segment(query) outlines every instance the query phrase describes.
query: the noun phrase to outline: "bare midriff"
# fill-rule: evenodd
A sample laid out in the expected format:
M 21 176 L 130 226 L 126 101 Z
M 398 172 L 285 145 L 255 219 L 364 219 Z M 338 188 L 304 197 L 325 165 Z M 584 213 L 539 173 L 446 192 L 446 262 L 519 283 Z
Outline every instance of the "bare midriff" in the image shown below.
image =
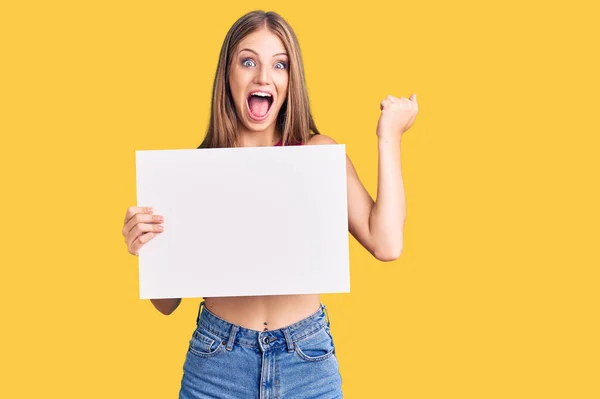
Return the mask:
M 320 307 L 320 294 L 303 294 L 301 295 L 279 295 L 257 296 L 225 297 L 215 297 L 205 298 L 205 306 L 208 310 L 222 319 L 245 328 L 258 331 L 273 330 L 289 326 L 317 312 Z

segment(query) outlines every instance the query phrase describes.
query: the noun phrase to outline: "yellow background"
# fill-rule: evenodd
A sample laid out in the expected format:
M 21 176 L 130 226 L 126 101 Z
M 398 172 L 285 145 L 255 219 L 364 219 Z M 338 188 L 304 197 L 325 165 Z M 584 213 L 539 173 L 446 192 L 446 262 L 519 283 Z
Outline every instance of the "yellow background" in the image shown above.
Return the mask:
M 351 294 L 322 296 L 329 309 L 347 398 L 600 398 L 599 301 L 599 80 L 597 10 L 590 2 L 461 1 L 372 2 L 354 6 L 324 2 L 203 2 L 113 1 L 4 1 L 0 7 L 0 106 L 2 198 L 0 398 L 176 398 L 184 360 L 200 299 L 186 300 L 170 318 L 160 315 L 149 302 L 138 300 L 137 259 L 127 253 L 121 232 L 125 209 L 135 203 L 135 150 L 196 148 L 207 126 L 212 83 L 222 41 L 232 23 L 250 9 L 277 10 L 297 31 L 304 57 L 310 98 L 318 128 L 345 145 L 366 187 L 375 195 L 377 154 L 375 131 L 380 101 L 388 94 L 400 96 L 418 95 L 420 114 L 401 144 L 408 211 L 403 255 L 393 263 L 379 263 L 351 239 Z

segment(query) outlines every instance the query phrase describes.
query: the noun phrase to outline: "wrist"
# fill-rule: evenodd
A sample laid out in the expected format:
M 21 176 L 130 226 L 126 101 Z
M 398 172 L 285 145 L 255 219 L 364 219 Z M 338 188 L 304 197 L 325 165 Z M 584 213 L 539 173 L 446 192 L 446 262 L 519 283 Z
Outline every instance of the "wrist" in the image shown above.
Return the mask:
M 396 134 L 392 135 L 378 135 L 378 144 L 380 148 L 398 147 L 401 143 L 402 135 L 400 134 Z

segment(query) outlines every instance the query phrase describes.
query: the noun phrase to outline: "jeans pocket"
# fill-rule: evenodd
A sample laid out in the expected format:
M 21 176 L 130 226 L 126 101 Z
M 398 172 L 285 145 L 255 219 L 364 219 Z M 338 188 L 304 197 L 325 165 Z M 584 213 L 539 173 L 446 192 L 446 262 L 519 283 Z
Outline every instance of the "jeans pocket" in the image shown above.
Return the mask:
M 224 348 L 226 343 L 224 339 L 217 335 L 202 327 L 197 327 L 193 334 L 189 344 L 189 352 L 197 356 L 206 358 L 214 356 L 221 352 Z
M 328 327 L 324 325 L 324 327 L 313 333 L 296 341 L 294 345 L 296 354 L 305 361 L 312 361 L 312 362 L 325 360 L 332 356 L 335 352 L 335 348 L 333 340 Z

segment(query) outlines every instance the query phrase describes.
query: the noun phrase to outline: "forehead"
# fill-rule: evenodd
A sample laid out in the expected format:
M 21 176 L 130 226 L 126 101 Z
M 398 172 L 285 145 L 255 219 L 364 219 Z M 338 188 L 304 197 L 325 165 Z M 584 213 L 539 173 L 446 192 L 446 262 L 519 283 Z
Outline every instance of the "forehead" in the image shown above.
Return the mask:
M 278 53 L 285 52 L 285 46 L 278 36 L 266 29 L 261 29 L 251 33 L 241 40 L 238 47 L 239 51 L 245 48 L 253 50 L 262 55 L 270 55 Z

